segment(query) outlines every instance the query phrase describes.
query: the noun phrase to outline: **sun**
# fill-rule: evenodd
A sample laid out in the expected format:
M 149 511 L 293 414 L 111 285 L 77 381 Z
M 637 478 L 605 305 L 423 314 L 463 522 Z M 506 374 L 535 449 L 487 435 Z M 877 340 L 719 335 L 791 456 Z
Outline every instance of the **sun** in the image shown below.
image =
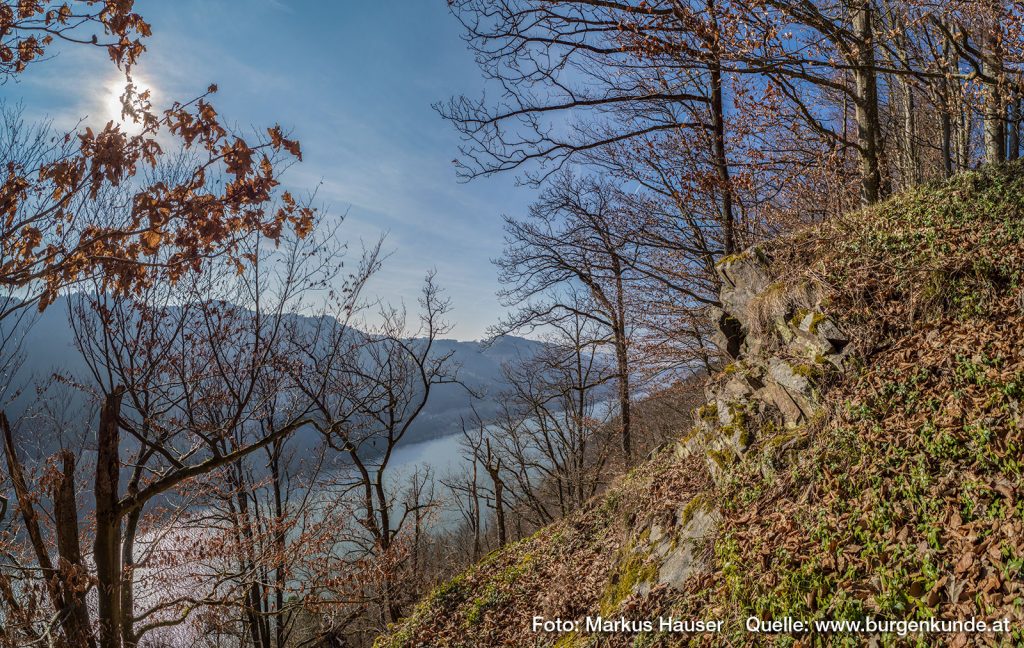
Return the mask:
M 121 98 L 128 82 L 123 75 L 117 75 L 104 82 L 102 93 L 100 97 L 99 116 L 103 122 L 112 121 L 128 126 L 132 125 L 130 119 L 122 117 L 122 103 Z M 150 91 L 150 101 L 153 102 L 156 94 L 151 83 L 144 77 L 134 72 L 132 72 L 132 80 L 137 92 Z

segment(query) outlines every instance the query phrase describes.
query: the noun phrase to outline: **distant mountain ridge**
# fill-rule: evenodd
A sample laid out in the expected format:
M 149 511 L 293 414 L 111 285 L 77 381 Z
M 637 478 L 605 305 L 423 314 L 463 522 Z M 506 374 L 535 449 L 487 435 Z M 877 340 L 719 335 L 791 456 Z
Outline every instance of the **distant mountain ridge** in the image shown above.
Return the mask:
M 438 355 L 453 352 L 453 361 L 461 366 L 459 377 L 469 390 L 459 385 L 435 385 L 426 407 L 410 430 L 405 442 L 410 443 L 432 439 L 460 432 L 462 419 L 471 417 L 474 408 L 485 418 L 497 410 L 493 395 L 502 389 L 502 365 L 535 354 L 545 343 L 514 336 L 504 336 L 489 343 L 448 339 L 434 340 Z M 11 377 L 4 376 L 2 381 L 16 388 L 24 388 L 24 392 L 12 401 L 10 390 L 4 395 L 2 404 L 13 417 L 19 415 L 33 399 L 32 386 L 34 382 L 46 379 L 57 372 L 85 379 L 88 371 L 85 361 L 74 345 L 74 338 L 68 317 L 69 297 L 62 297 L 49 306 L 45 311 L 36 315 L 24 334 L 18 352 L 23 361 Z M 13 349 L 3 349 L 3 356 L 9 355 Z M 484 397 L 475 400 L 469 391 Z

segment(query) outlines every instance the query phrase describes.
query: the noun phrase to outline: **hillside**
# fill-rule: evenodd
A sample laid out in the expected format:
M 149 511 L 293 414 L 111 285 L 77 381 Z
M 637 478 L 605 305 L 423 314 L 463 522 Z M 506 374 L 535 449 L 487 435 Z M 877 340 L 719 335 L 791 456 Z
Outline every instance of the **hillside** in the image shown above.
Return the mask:
M 1024 489 L 1021 485 L 1024 438 L 1024 351 L 1019 340 L 1024 330 L 1024 170 L 1017 164 L 959 175 L 946 184 L 923 186 L 877 205 L 721 261 L 722 311 L 715 314 L 733 361 L 706 386 L 708 402 L 694 412 L 694 426 L 576 515 L 493 554 L 433 592 L 407 619 L 378 640 L 377 646 L 444 646 L 893 645 L 1024 645 Z M 792 624 L 831 620 L 962 620 L 1008 621 L 1009 633 L 802 632 Z M 654 627 L 600 633 L 586 628 L 584 619 L 601 615 L 608 622 L 652 620 Z M 717 632 L 662 631 L 657 619 L 670 616 L 681 621 L 722 621 Z M 575 631 L 532 631 L 534 616 L 577 624 Z M 744 626 L 749 616 L 780 624 L 771 632 L 751 633 Z

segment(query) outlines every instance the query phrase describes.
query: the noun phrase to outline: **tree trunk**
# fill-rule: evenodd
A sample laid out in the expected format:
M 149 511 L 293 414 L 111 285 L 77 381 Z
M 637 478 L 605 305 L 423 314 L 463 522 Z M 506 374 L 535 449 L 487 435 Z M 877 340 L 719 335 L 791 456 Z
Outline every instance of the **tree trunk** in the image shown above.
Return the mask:
M 379 532 L 378 540 L 381 556 L 386 556 L 392 547 L 393 533 L 390 522 L 390 504 L 383 483 L 383 466 L 376 471 L 373 487 L 376 495 Z M 395 575 L 389 572 L 383 575 L 382 586 L 384 597 L 384 606 L 385 620 L 389 623 L 397 622 L 402 617 L 402 606 L 397 596 L 398 592 L 398 585 L 395 581 Z
M 61 626 L 64 630 L 65 638 L 71 639 L 75 634 L 74 628 L 68 628 L 66 624 L 70 616 L 66 605 L 61 576 L 53 564 L 39 524 L 39 519 L 33 503 L 34 499 L 26 481 L 23 468 L 15 449 L 11 428 L 4 412 L 0 411 L 0 432 L 2 432 L 9 474 L 27 536 L 36 556 L 49 598 L 57 615 L 62 621 Z M 14 596 L 5 594 L 6 599 Z
M 983 73 L 992 80 L 986 82 L 983 132 L 987 164 L 995 164 L 1005 161 L 1006 143 L 1006 106 L 1000 82 L 1002 71 L 1002 59 L 1000 37 L 1000 28 L 997 16 L 993 16 L 993 20 L 987 36 L 983 61 Z
M 946 87 L 949 99 L 950 117 L 953 123 L 954 163 L 954 170 L 961 170 L 969 168 L 970 160 L 972 121 L 972 112 L 968 107 L 963 84 L 958 77 L 959 73 L 960 61 L 953 45 L 947 41 L 944 46 L 950 54 L 947 59 L 949 64 L 948 74 L 949 80 Z
M 253 527 L 244 475 L 244 468 L 240 459 L 232 463 L 226 476 L 234 497 L 228 501 L 233 523 L 233 531 L 238 548 L 239 574 L 249 574 L 249 582 L 245 588 L 243 598 L 242 621 L 247 629 L 252 648 L 269 648 L 270 644 L 269 634 L 265 626 L 266 618 L 263 614 L 262 598 L 259 586 L 258 566 L 253 537 Z
M 901 92 L 902 124 L 901 151 L 902 157 L 901 168 L 902 182 L 905 189 L 921 183 L 922 179 L 922 171 L 917 142 L 917 114 L 913 83 L 909 75 L 893 75 L 890 85 L 895 82 L 898 76 L 898 84 Z M 909 65 L 911 57 L 906 37 L 898 32 L 892 42 L 898 50 L 899 60 Z
M 472 558 L 474 562 L 479 560 L 481 553 L 481 536 L 480 532 L 481 520 L 479 496 L 477 484 L 478 477 L 477 466 L 477 461 L 472 461 L 472 474 L 469 485 L 470 506 L 471 516 L 470 523 L 473 533 L 473 541 Z
M 507 543 L 507 533 L 503 497 L 503 484 L 501 480 L 497 478 L 494 481 L 495 501 L 496 517 L 498 537 L 498 542 L 499 548 L 504 547 Z
M 61 453 L 63 470 L 53 493 L 55 532 L 59 556 L 58 575 L 64 591 L 65 617 L 63 624 L 69 646 L 96 646 L 91 631 L 90 615 L 85 599 L 85 588 L 75 587 L 86 582 L 89 572 L 82 563 L 79 535 L 78 507 L 75 483 L 75 455 L 67 449 Z
M 122 563 L 121 596 L 121 634 L 124 648 L 133 648 L 139 643 L 134 631 L 134 621 L 132 617 L 134 606 L 134 543 L 140 518 L 142 513 L 141 509 L 135 509 L 128 514 L 124 522 L 124 530 L 121 544 L 122 550 L 121 559 Z
M 122 620 L 121 591 L 122 570 L 121 561 L 121 514 L 119 505 L 118 486 L 120 468 L 118 419 L 123 391 L 120 387 L 106 397 L 100 414 L 95 488 L 96 528 L 94 547 L 94 559 L 96 566 L 100 640 L 100 648 L 119 648 L 121 644 L 121 630 Z
M 961 169 L 967 169 L 970 165 L 970 157 L 973 123 L 973 119 L 970 111 L 962 94 L 958 99 L 958 110 L 956 147 L 957 166 Z
M 904 77 L 901 82 L 901 87 L 903 95 L 903 137 L 904 159 L 904 187 L 911 187 L 921 183 L 921 171 L 916 142 L 916 119 L 915 104 L 912 85 L 908 79 Z
M 941 151 L 944 177 L 951 178 L 955 170 L 954 157 L 954 147 L 953 140 L 954 136 L 953 121 L 955 109 L 955 104 L 953 94 L 953 83 L 944 78 L 938 81 L 936 85 L 936 92 L 940 107 Z M 943 46 L 943 65 L 949 68 L 951 59 L 951 47 L 947 40 Z
M 724 252 L 727 255 L 735 253 L 737 249 L 731 180 L 726 147 L 725 124 L 725 115 L 722 77 L 717 40 L 713 46 L 713 59 L 710 66 L 711 82 L 711 110 L 713 134 L 713 157 L 721 191 L 720 206 L 720 213 Z
M 499 548 L 504 547 L 507 542 L 507 532 L 503 496 L 504 484 L 500 476 L 501 468 L 501 460 L 499 459 L 496 464 L 492 463 L 492 454 L 491 450 L 490 439 L 486 439 L 486 446 L 487 460 L 485 467 L 491 479 L 495 498 L 495 510 L 498 538 L 498 544 Z
M 858 130 L 858 144 L 861 172 L 861 203 L 867 205 L 875 203 L 882 197 L 882 184 L 880 158 L 880 128 L 872 19 L 872 0 L 857 0 L 857 4 L 851 7 L 851 17 L 857 38 L 856 51 L 853 63 L 853 72 L 855 88 L 855 118 Z
M 1008 137 L 1008 144 L 1007 160 L 1015 160 L 1019 158 L 1020 146 L 1021 99 L 1018 95 L 1010 104 L 1009 110 Z
M 631 402 L 629 368 L 624 325 L 620 320 L 619 328 L 616 332 L 615 348 L 618 378 L 618 397 L 620 410 L 623 452 L 628 460 L 632 455 L 631 424 Z
M 941 149 L 942 155 L 944 176 L 948 178 L 952 177 L 953 173 L 952 144 L 952 130 L 951 117 L 948 111 L 949 107 L 947 103 L 940 116 L 941 134 Z
M 284 648 L 286 641 L 287 619 L 284 612 L 285 601 L 284 596 L 286 583 L 285 578 L 287 541 L 284 520 L 285 513 L 283 502 L 281 460 L 281 443 L 274 443 L 271 454 L 271 463 L 275 521 L 279 528 L 276 533 L 274 540 L 277 559 L 275 566 L 274 592 L 275 600 L 275 634 L 277 648 Z

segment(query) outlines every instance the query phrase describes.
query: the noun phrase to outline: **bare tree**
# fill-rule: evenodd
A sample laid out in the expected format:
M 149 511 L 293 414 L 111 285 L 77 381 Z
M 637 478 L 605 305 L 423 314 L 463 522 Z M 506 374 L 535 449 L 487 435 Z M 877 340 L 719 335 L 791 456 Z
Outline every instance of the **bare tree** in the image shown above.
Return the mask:
M 463 456 L 469 466 L 468 473 L 460 471 L 441 481 L 449 490 L 472 537 L 472 560 L 478 560 L 486 545 L 488 509 L 493 512 L 497 548 L 503 547 L 508 541 L 507 512 L 504 459 L 491 440 L 492 431 L 476 412 L 468 424 L 464 421 L 462 427 L 462 438 Z
M 450 3 L 483 72 L 501 91 L 500 100 L 489 102 L 458 98 L 437 107 L 465 138 L 459 170 L 467 177 L 526 168 L 526 177 L 539 182 L 570 161 L 580 161 L 606 147 L 616 145 L 639 145 L 663 134 L 669 141 L 679 136 L 701 142 L 700 162 L 709 166 L 705 187 L 717 197 L 719 221 L 727 254 L 735 251 L 735 188 L 732 181 L 727 113 L 730 103 L 724 69 L 725 47 L 733 39 L 743 39 L 738 32 L 723 34 L 720 25 L 729 11 L 716 2 L 611 3 L 598 0 L 562 0 L 552 3 L 533 0 L 460 0 Z
M 519 308 L 491 331 L 498 335 L 520 330 L 531 330 L 571 323 L 578 319 L 588 320 L 593 326 L 586 328 L 598 336 L 593 343 L 611 346 L 615 359 L 621 446 L 626 458 L 632 454 L 630 409 L 631 405 L 630 375 L 633 327 L 628 293 L 637 281 L 636 267 L 639 247 L 629 236 L 613 188 L 598 181 L 562 174 L 530 209 L 530 219 L 521 221 L 506 217 L 506 244 L 503 256 L 496 261 L 503 287 L 499 294 L 504 304 Z
M 299 337 L 293 352 L 302 359 L 300 387 L 311 403 L 313 422 L 343 467 L 331 488 L 332 496 L 348 502 L 357 524 L 340 530 L 334 541 L 343 557 L 338 565 L 335 552 L 325 557 L 324 580 L 347 570 L 355 574 L 347 587 L 335 593 L 338 605 L 377 609 L 380 617 L 368 619 L 376 630 L 398 619 L 416 593 L 402 577 L 409 566 L 408 535 L 415 541 L 425 510 L 435 505 L 431 498 L 424 499 L 426 475 L 414 479 L 402 500 L 391 463 L 395 451 L 425 407 L 434 389 L 441 384 L 458 384 L 458 367 L 452 360 L 452 351 L 437 352 L 435 344 L 451 327 L 444 318 L 450 308 L 431 272 L 426 279 L 420 301 L 419 326 L 410 328 L 404 308 L 380 307 L 377 326 L 364 325 L 364 330 L 336 327 L 333 319 L 318 319 L 305 336 Z M 346 618 L 347 623 L 367 619 L 365 613 Z
M 609 387 L 616 377 L 614 366 L 601 351 L 601 345 L 594 341 L 594 323 L 587 317 L 576 315 L 553 324 L 547 347 L 533 357 L 506 368 L 507 392 L 500 397 L 501 412 L 489 429 L 490 463 L 496 467 L 499 461 L 503 472 L 501 480 L 518 515 L 526 518 L 527 526 L 535 528 L 573 512 L 595 493 L 607 477 L 604 470 L 614 443 L 614 435 L 610 434 L 613 411 L 607 406 Z

